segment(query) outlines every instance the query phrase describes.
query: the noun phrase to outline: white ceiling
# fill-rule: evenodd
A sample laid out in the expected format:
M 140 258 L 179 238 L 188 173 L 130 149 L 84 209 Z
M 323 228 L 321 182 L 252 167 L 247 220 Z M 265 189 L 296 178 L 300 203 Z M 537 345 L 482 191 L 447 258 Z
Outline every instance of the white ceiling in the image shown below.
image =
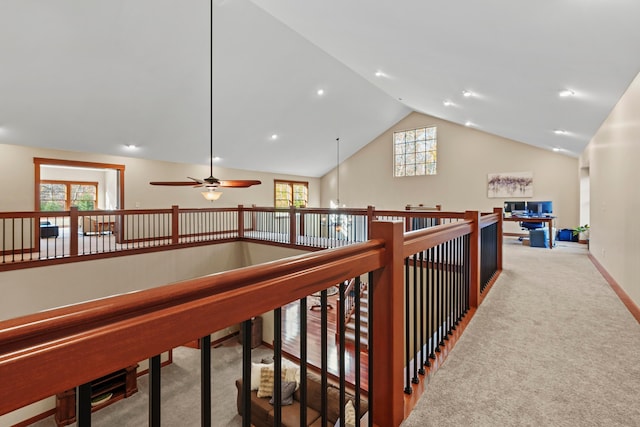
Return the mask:
M 347 158 L 413 110 L 462 124 L 470 121 L 474 128 L 548 149 L 561 148 L 566 155 L 578 156 L 639 70 L 640 4 L 637 0 L 543 0 L 532 2 L 513 0 L 458 0 L 454 2 L 415 0 L 385 2 L 322 0 L 214 0 L 214 148 L 224 167 L 321 177 L 336 164 L 336 138 L 340 138 L 340 158 Z M 210 112 L 209 77 L 209 2 L 200 0 L 1 0 L 0 5 L 0 143 L 45 147 L 192 163 L 208 164 Z M 576 96 L 563 98 L 557 94 L 564 87 L 573 90 Z M 125 151 L 124 144 L 139 144 L 138 151 Z M 473 97 L 462 97 L 462 90 L 473 91 Z M 568 131 L 565 135 L 555 135 L 556 128 Z M 322 97 L 315 93 L 320 87 L 326 91 Z

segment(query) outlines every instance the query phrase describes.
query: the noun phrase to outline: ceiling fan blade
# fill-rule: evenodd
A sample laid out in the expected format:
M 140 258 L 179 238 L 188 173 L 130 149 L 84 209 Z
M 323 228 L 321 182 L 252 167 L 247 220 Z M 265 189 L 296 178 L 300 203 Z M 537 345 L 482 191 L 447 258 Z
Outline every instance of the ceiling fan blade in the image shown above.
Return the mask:
M 201 184 L 205 184 L 205 180 L 195 178 L 191 177 L 186 177 L 196 182 L 197 183 Z
M 246 188 L 254 185 L 258 185 L 262 182 L 258 180 L 220 180 L 219 187 L 227 187 Z
M 150 182 L 151 185 L 168 186 L 193 186 L 197 185 L 197 183 L 192 181 L 153 181 L 155 182 Z

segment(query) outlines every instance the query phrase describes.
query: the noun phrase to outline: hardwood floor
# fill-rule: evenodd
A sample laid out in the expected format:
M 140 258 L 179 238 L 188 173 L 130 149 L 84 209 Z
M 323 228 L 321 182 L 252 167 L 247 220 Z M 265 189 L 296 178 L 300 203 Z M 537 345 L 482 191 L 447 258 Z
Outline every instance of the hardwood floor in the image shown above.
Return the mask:
M 300 349 L 300 302 L 294 302 L 282 308 L 282 351 L 299 361 Z M 320 370 L 321 362 L 321 309 L 311 308 L 315 302 L 319 302 L 319 298 L 307 297 L 307 360 L 312 369 Z M 338 309 L 337 300 L 337 295 L 327 297 L 328 303 L 334 308 L 327 309 L 327 355 L 328 373 L 337 381 L 339 377 L 339 353 L 340 347 L 335 335 Z M 345 346 L 345 381 L 354 388 L 356 376 L 356 357 L 354 344 L 350 343 Z M 367 351 L 360 351 L 360 385 L 363 392 L 368 391 L 368 355 Z

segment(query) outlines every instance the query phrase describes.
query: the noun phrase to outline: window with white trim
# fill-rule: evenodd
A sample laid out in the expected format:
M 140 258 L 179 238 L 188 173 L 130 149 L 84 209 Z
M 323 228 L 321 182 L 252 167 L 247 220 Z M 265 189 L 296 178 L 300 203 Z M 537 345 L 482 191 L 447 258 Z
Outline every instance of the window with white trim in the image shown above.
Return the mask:
M 435 126 L 397 132 L 393 133 L 394 173 L 394 177 L 416 176 L 423 175 L 435 175 L 437 171 L 437 130 Z

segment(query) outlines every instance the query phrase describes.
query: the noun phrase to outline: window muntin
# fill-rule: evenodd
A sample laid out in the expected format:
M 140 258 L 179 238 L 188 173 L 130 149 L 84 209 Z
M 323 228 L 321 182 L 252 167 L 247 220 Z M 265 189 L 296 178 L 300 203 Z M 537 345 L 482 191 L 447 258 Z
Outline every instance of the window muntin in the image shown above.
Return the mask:
M 414 176 L 423 175 L 435 175 L 437 171 L 437 128 L 433 126 L 398 132 L 394 132 L 393 136 L 394 166 L 394 177 Z

